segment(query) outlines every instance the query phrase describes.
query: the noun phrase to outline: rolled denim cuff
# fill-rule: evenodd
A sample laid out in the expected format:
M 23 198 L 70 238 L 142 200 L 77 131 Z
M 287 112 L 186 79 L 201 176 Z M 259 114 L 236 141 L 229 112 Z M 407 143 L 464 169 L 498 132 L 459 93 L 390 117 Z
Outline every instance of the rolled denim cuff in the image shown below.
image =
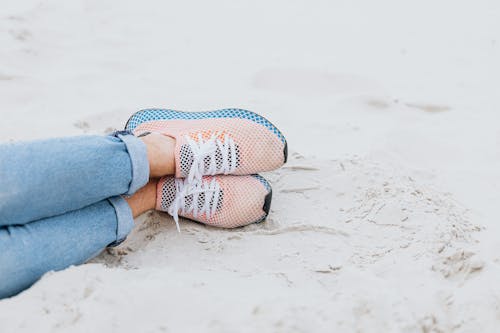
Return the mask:
M 118 245 L 122 243 L 126 238 L 129 233 L 130 233 L 134 226 L 134 221 L 131 209 L 127 202 L 120 196 L 116 196 L 107 199 L 112 206 L 114 207 L 117 219 L 116 240 L 112 243 L 107 246 L 113 247 Z
M 125 145 L 129 154 L 132 166 L 132 179 L 130 183 L 128 192 L 124 193 L 127 195 L 130 195 L 134 193 L 139 189 L 145 185 L 149 180 L 149 163 L 147 155 L 147 151 L 146 146 L 143 141 L 134 136 L 128 131 L 120 131 L 114 133 L 114 136 L 118 137 Z

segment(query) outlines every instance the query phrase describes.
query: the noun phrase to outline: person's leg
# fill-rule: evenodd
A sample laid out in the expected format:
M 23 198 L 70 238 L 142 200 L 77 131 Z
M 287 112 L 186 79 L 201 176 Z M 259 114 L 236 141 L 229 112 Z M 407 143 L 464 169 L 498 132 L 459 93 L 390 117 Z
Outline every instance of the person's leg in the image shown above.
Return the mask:
M 150 176 L 157 177 L 174 173 L 174 140 L 161 135 L 151 135 L 141 138 L 137 138 L 127 133 L 121 132 L 113 136 L 85 136 L 6 144 L 0 145 L 0 226 L 23 224 L 79 209 L 113 196 L 124 194 L 130 195 L 146 184 Z
M 45 273 L 52 270 L 60 270 L 70 266 L 83 263 L 100 253 L 105 247 L 119 244 L 133 228 L 133 218 L 150 209 L 154 208 L 156 199 L 156 181 L 152 181 L 132 196 L 126 199 L 115 197 L 94 204 L 79 210 L 21 225 L 13 225 L 0 227 L 0 299 L 14 295 L 27 288 L 35 282 Z

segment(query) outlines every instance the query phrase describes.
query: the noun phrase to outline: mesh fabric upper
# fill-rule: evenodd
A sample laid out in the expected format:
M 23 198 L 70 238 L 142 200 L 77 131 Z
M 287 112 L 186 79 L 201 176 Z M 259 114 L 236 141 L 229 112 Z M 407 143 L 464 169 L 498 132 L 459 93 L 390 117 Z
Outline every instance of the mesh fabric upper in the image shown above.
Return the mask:
M 214 177 L 221 187 L 222 195 L 222 200 L 220 200 L 215 214 L 209 218 L 204 215 L 200 215 L 196 218 L 190 214 L 184 215 L 184 217 L 209 225 L 227 228 L 232 228 L 242 226 L 261 221 L 265 218 L 266 214 L 263 209 L 265 198 L 270 190 L 270 186 L 264 178 L 254 175 L 247 176 L 207 176 L 203 177 L 203 181 L 211 181 Z M 175 197 L 175 189 L 174 178 L 170 177 L 163 177 L 158 185 L 158 194 L 157 209 L 167 211 Z M 204 196 L 200 196 L 198 203 L 200 209 L 204 201 Z M 190 198 L 186 198 L 187 204 L 191 204 Z
M 128 121 L 125 128 L 127 130 L 133 131 L 140 125 L 146 122 L 158 120 L 181 119 L 199 119 L 222 118 L 236 118 L 247 119 L 264 126 L 278 137 L 284 145 L 286 141 L 283 135 L 273 124 L 263 117 L 253 112 L 247 110 L 234 108 L 229 108 L 220 110 L 201 112 L 186 112 L 167 109 L 148 109 L 142 110 L 134 114 Z
M 226 135 L 233 140 L 237 148 L 237 168 L 230 173 L 237 175 L 247 175 L 276 169 L 282 166 L 285 159 L 283 141 L 266 127 L 250 120 L 238 118 L 223 118 L 213 119 L 206 119 L 184 120 L 180 119 L 149 121 L 136 128 L 136 133 L 147 132 L 156 132 L 176 138 L 176 177 L 185 177 L 192 164 L 192 157 L 188 148 L 184 146 L 189 144 L 188 138 L 199 143 L 198 135 L 202 135 L 202 140 L 206 140 L 215 134 L 222 140 Z

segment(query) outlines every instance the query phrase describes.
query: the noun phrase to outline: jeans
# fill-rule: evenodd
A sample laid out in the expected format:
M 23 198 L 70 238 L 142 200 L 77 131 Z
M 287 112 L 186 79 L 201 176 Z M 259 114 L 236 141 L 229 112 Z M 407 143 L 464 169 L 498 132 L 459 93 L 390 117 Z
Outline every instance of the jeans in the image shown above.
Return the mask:
M 106 247 L 116 245 L 123 241 L 134 226 L 132 211 L 121 195 L 130 195 L 145 185 L 150 177 L 145 143 L 126 132 L 118 132 L 111 136 L 85 136 L 0 145 L 0 299 L 14 295 L 29 287 L 45 273 L 52 270 L 60 270 L 72 265 L 83 263 L 97 255 Z

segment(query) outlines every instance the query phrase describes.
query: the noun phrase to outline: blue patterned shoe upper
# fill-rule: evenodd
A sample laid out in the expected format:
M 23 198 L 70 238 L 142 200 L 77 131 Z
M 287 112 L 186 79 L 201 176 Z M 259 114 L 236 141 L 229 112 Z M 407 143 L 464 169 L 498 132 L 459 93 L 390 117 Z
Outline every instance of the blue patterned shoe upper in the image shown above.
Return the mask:
M 197 119 L 220 118 L 238 118 L 247 119 L 262 125 L 272 131 L 286 145 L 286 141 L 283 135 L 273 124 L 263 117 L 253 112 L 242 109 L 230 108 L 228 109 L 223 109 L 214 111 L 200 112 L 185 112 L 166 109 L 147 109 L 137 112 L 131 116 L 126 125 L 125 130 L 133 131 L 139 125 L 146 122 L 158 120 L 181 119 Z

